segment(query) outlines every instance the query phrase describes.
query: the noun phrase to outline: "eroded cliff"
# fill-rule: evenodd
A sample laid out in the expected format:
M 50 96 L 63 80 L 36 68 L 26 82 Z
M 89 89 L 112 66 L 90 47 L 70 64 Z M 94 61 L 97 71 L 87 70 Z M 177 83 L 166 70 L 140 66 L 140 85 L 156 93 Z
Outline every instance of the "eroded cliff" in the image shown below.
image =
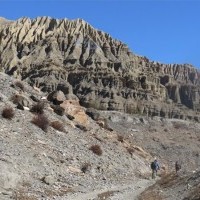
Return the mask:
M 184 119 L 186 118 L 198 120 L 199 103 L 200 99 L 199 76 L 198 70 L 189 64 L 164 64 L 151 61 L 145 57 L 140 56 L 133 54 L 126 44 L 114 39 L 108 34 L 95 29 L 82 19 L 73 20 L 63 19 L 54 19 L 47 17 L 39 17 L 35 19 L 23 18 L 16 21 L 10 21 L 0 18 L 0 66 L 2 71 L 17 78 L 27 81 L 30 84 L 40 88 L 45 92 L 50 92 L 56 90 L 62 90 L 67 95 L 74 93 L 79 99 L 82 105 L 95 108 L 109 110 L 116 110 L 131 113 L 140 113 L 152 116 L 172 117 Z

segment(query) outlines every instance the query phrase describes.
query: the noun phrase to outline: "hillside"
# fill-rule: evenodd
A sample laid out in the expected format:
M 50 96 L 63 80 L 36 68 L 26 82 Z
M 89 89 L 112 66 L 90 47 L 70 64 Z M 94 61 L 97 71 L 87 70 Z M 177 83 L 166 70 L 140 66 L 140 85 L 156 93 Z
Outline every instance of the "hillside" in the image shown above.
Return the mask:
M 149 60 L 148 58 L 136 55 L 132 53 L 128 46 L 120 41 L 114 39 L 108 34 L 94 28 L 82 19 L 73 20 L 63 19 L 55 19 L 48 17 L 39 17 L 35 19 L 22 18 L 16 21 L 8 21 L 1 18 L 0 29 L 0 66 L 2 71 L 19 79 L 26 81 L 33 86 L 40 88 L 45 92 L 50 92 L 56 90 L 61 90 L 66 94 L 70 92 L 74 94 L 79 98 L 81 105 L 88 107 L 93 107 L 104 110 L 113 110 L 131 113 L 138 113 L 150 116 L 158 116 L 170 118 L 189 119 L 199 121 L 199 74 L 196 68 L 188 64 L 164 64 Z
M 49 17 L 39 17 L 35 19 L 22 18 L 14 22 L 0 17 L 0 154 L 0 199 L 5 200 L 11 199 L 16 200 L 104 200 L 136 200 L 189 199 L 193 200 L 199 198 L 199 155 L 200 149 L 199 98 L 200 90 L 199 73 L 197 69 L 189 64 L 164 64 L 152 61 L 145 57 L 136 55 L 122 42 L 114 39 L 108 34 L 94 28 L 83 20 L 54 19 Z M 151 179 L 150 163 L 155 157 L 159 160 L 161 168 L 155 181 Z M 174 165 L 175 161 L 180 161 L 182 168 L 178 175 L 174 175 Z
M 138 198 L 136 197 L 149 186 L 155 183 L 151 178 L 151 170 L 149 165 L 153 158 L 152 156 L 157 156 L 162 166 L 159 175 L 162 176 L 174 171 L 174 162 L 179 159 L 182 164 L 182 173 L 188 173 L 199 169 L 199 137 L 198 133 L 200 128 L 198 123 L 178 120 L 174 120 L 159 118 L 149 118 L 138 115 L 131 115 L 113 111 L 99 111 L 91 109 L 86 109 L 80 106 L 77 101 L 68 98 L 70 96 L 62 96 L 60 92 L 53 95 L 44 93 L 35 87 L 31 87 L 26 83 L 13 78 L 3 73 L 0 73 L 0 109 L 1 114 L 0 121 L 1 125 L 0 134 L 0 164 L 1 168 L 0 185 L 0 199 L 30 200 L 43 199 L 68 199 L 72 200 L 91 199 L 124 199 L 129 200 Z M 10 115 L 10 108 L 15 115 Z M 60 105 L 54 104 L 59 101 Z M 39 117 L 39 121 L 35 120 Z
M 124 142 L 120 142 L 117 132 L 105 129 L 98 125 L 98 123 L 85 114 L 84 108 L 78 106 L 78 102 L 70 107 L 70 111 L 66 109 L 63 114 L 57 114 L 52 110 L 53 104 L 44 99 L 45 94 L 29 86 L 0 72 L 0 106 L 2 115 L 0 118 L 1 127 L 0 132 L 0 164 L 1 168 L 0 185 L 0 199 L 32 199 L 53 198 L 53 196 L 60 196 L 60 199 L 66 199 L 67 194 L 84 192 L 109 188 L 114 185 L 117 185 L 137 180 L 139 175 L 148 173 L 148 163 L 152 156 L 129 141 Z M 45 120 L 39 117 L 39 122 L 33 123 L 34 119 L 39 116 L 45 116 Z M 34 105 L 38 105 L 40 99 L 40 105 L 44 104 L 44 109 L 39 106 L 34 109 Z M 10 115 L 9 108 L 13 110 L 14 116 Z M 55 120 L 57 125 L 52 125 Z M 145 166 L 140 170 L 140 165 Z M 131 153 L 126 149 L 132 149 Z M 97 145 L 96 149 L 91 147 Z M 64 100 L 65 103 L 71 100 Z

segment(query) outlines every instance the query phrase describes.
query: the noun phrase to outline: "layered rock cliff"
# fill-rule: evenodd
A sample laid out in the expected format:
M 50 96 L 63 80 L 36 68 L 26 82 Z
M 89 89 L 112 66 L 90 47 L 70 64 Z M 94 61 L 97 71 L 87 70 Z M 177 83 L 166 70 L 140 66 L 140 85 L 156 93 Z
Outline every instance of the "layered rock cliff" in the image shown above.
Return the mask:
M 62 19 L 60 20 L 47 17 L 39 17 L 35 19 L 23 18 L 16 21 L 10 21 L 0 18 L 0 67 L 2 71 L 19 79 L 25 80 L 30 84 L 40 88 L 45 92 L 49 92 L 57 90 L 61 90 L 67 95 L 75 94 L 79 99 L 81 104 L 87 107 L 94 107 L 99 109 L 112 110 L 116 110 L 131 113 L 140 113 L 152 116 L 172 117 L 184 119 L 186 118 L 198 120 L 198 113 L 200 109 L 199 103 L 200 99 L 199 74 L 197 69 L 188 64 L 164 64 L 151 61 L 147 58 L 133 54 L 126 44 L 114 39 L 108 34 L 95 29 L 86 22 L 80 19 L 74 20 Z

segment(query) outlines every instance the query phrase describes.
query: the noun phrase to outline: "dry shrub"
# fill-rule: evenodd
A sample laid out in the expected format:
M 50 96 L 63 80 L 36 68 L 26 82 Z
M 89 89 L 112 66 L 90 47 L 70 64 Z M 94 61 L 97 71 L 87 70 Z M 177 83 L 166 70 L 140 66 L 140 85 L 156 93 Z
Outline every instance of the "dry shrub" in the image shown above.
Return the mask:
M 122 143 L 124 142 L 124 136 L 120 135 L 117 135 L 117 140 Z
M 89 163 L 85 163 L 81 166 L 81 170 L 84 174 L 85 172 L 86 174 L 87 170 L 88 172 L 91 166 L 91 164 Z
M 20 88 L 23 92 L 25 88 L 23 83 L 21 81 L 17 81 L 14 83 L 16 87 Z
M 10 99 L 14 104 L 18 104 L 22 99 L 22 97 L 21 96 L 17 94 L 13 94 L 13 95 Z
M 44 103 L 42 102 L 38 102 L 37 104 L 33 105 L 31 109 L 29 110 L 32 112 L 39 114 L 43 114 L 44 112 Z
M 10 120 L 14 117 L 14 109 L 10 107 L 5 107 L 2 112 L 2 117 L 3 117 Z
M 63 132 L 65 132 L 64 124 L 59 121 L 53 121 L 52 123 L 51 121 L 51 125 L 50 123 L 51 127 L 52 127 L 57 130 Z
M 88 149 L 90 150 L 95 154 L 99 156 L 101 156 L 103 152 L 102 151 L 101 147 L 98 145 L 93 145 Z
M 34 116 L 31 122 L 40 128 L 44 131 L 46 132 L 48 128 L 49 124 L 49 120 L 48 119 L 45 115 L 41 114 L 38 114 Z
M 130 147 L 129 147 L 127 148 L 126 148 L 129 154 L 132 155 L 135 151 L 135 149 Z

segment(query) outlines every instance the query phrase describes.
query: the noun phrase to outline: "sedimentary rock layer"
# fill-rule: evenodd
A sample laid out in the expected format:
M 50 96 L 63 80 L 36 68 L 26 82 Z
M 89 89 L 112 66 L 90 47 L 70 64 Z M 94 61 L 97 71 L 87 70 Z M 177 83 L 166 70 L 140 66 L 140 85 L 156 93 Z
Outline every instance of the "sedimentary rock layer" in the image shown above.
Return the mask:
M 81 104 L 87 107 L 94 107 L 99 109 L 112 110 L 117 110 L 132 113 L 143 113 L 152 116 L 157 115 L 165 117 L 188 118 L 199 120 L 195 113 L 200 110 L 199 103 L 199 74 L 196 68 L 188 64 L 164 64 L 151 61 L 145 57 L 136 55 L 132 53 L 128 46 L 120 41 L 114 39 L 108 34 L 95 29 L 82 19 L 73 20 L 63 19 L 55 19 L 47 17 L 39 17 L 35 19 L 23 18 L 16 21 L 10 21 L 0 18 L 0 64 L 1 70 L 15 77 L 26 81 L 32 85 L 40 88 L 45 92 L 50 92 L 56 90 L 62 90 L 67 95 L 75 94 L 79 99 Z

